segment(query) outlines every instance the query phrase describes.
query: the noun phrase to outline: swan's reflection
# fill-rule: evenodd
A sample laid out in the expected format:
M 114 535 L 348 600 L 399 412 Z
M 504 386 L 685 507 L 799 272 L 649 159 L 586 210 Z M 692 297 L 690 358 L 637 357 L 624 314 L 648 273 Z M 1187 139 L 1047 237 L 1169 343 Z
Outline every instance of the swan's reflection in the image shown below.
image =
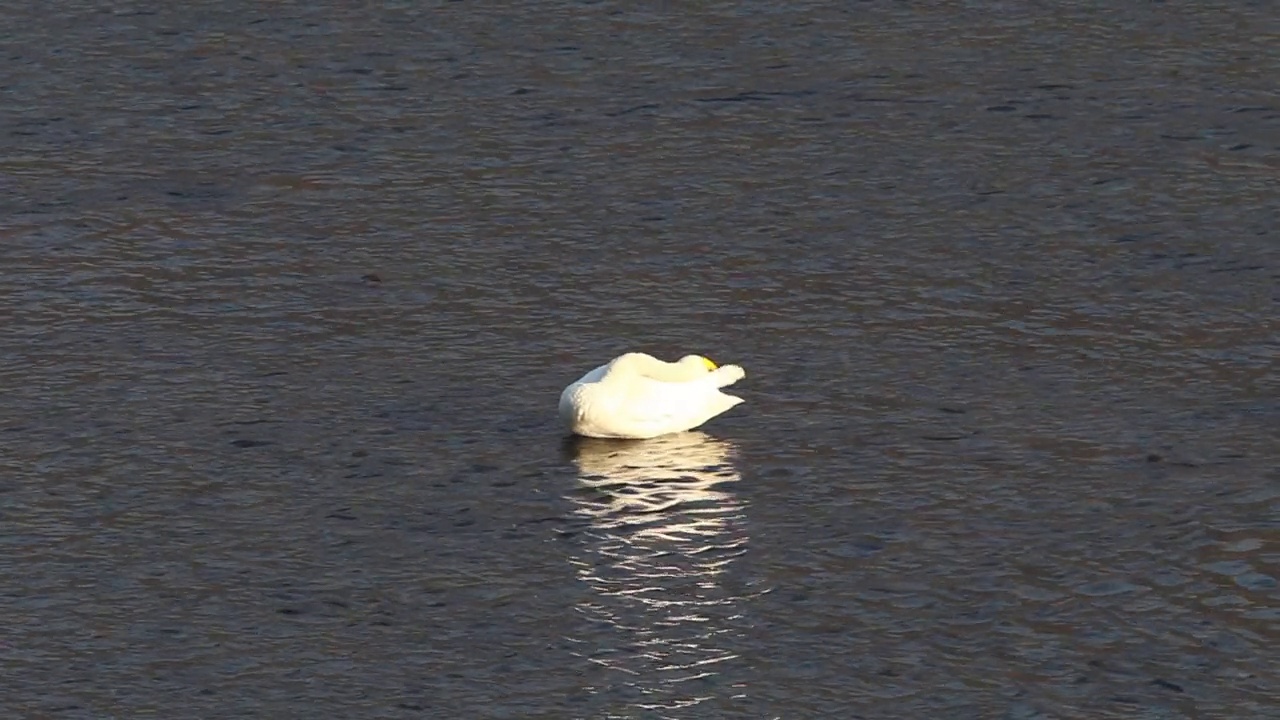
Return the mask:
M 589 691 L 618 712 L 619 706 L 669 714 L 712 698 L 726 699 L 744 692 L 725 676 L 726 662 L 736 658 L 728 641 L 741 625 L 741 595 L 724 585 L 726 569 L 745 552 L 747 540 L 741 502 L 730 489 L 740 476 L 731 461 L 732 446 L 702 433 L 688 432 L 640 442 L 575 439 L 569 448 L 579 472 L 579 485 L 569 497 L 586 526 L 571 558 L 579 577 L 595 591 L 577 607 L 593 625 L 583 637 L 571 638 L 581 649 L 581 655 L 610 673 Z

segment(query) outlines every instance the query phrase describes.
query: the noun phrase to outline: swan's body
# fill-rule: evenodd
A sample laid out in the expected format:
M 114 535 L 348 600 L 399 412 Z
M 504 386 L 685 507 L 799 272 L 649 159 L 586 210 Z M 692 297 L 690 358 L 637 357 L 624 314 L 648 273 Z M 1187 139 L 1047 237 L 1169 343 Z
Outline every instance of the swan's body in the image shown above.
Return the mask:
M 742 402 L 741 398 L 721 393 L 720 388 L 735 383 L 746 375 L 736 364 L 719 367 L 703 356 L 689 355 L 674 363 L 665 362 L 643 353 L 627 353 L 589 372 L 562 392 L 559 405 L 559 415 L 574 434 L 600 438 L 645 439 L 695 428 Z

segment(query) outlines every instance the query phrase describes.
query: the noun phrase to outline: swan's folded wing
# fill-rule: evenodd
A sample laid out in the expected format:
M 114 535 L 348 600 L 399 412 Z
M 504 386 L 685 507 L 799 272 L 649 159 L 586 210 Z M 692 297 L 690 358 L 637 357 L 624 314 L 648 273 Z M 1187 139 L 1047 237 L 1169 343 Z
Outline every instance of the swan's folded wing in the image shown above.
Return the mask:
M 642 378 L 637 378 L 628 389 L 626 402 L 621 405 L 622 421 L 640 433 L 665 433 L 695 427 L 742 401 L 738 398 L 723 394 L 709 378 L 681 383 L 671 383 Z

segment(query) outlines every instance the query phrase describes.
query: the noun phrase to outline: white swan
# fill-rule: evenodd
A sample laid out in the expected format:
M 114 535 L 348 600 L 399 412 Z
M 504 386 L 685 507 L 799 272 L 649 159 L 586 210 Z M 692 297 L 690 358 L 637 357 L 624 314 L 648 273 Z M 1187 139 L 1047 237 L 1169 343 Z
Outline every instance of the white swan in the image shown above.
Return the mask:
M 559 415 L 574 434 L 600 438 L 645 439 L 695 428 L 742 402 L 741 398 L 721 393 L 720 389 L 745 377 L 744 369 L 735 365 L 718 366 L 708 358 L 690 354 L 671 364 L 643 353 L 627 353 L 589 372 L 562 392 L 559 404 Z

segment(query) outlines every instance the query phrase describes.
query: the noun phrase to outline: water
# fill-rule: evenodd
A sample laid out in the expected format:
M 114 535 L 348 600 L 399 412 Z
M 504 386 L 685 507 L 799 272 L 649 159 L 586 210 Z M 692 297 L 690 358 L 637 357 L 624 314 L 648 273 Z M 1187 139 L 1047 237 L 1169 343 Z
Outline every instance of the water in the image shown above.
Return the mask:
M 67 2 L 4 14 L 6 78 L 0 91 L 0 390 L 3 715 L 20 717 L 1058 718 L 1280 717 L 1273 648 L 1280 637 L 1280 384 L 1276 377 L 1280 140 L 1274 14 L 1249 3 L 1106 5 L 705 4 L 680 10 L 556 2 L 526 9 L 468 4 L 199 4 L 155 10 Z M 644 445 L 565 443 L 554 413 L 560 387 L 629 348 L 743 364 L 746 403 L 694 433 Z

